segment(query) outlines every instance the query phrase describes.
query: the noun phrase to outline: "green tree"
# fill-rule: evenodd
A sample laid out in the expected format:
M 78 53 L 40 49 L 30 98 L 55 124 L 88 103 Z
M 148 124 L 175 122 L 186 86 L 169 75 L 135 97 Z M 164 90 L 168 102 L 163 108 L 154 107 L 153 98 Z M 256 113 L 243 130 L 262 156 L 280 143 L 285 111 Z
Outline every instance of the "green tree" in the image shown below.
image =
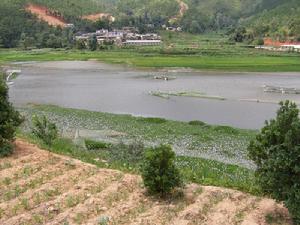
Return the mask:
M 29 37 L 24 33 L 22 33 L 21 36 L 21 38 L 19 42 L 20 45 L 23 50 L 27 50 L 29 47 L 33 46 L 34 42 L 34 38 L 33 37 Z
M 54 35 L 56 34 L 51 34 L 50 33 L 49 38 L 47 41 L 47 47 L 52 48 L 61 48 L 62 46 L 62 41 L 61 37 Z
M 182 186 L 183 182 L 179 171 L 175 164 L 175 154 L 170 146 L 162 145 L 156 148 L 150 148 L 146 150 L 141 170 L 144 184 L 150 193 L 157 194 L 164 196 L 172 191 L 174 188 Z
M 231 39 L 237 42 L 242 42 L 246 39 L 247 35 L 247 31 L 245 27 L 239 27 L 234 31 L 236 32 L 232 35 Z
M 97 50 L 97 39 L 95 35 L 93 35 L 88 41 L 88 45 L 90 50 L 93 51 Z
M 299 111 L 296 104 L 288 101 L 280 103 L 280 109 L 278 110 L 276 119 L 269 121 L 253 141 L 249 144 L 249 157 L 255 162 L 257 166 L 256 174 L 262 190 L 267 194 L 269 194 L 278 201 L 283 201 L 285 205 L 288 209 L 296 224 L 300 224 L 300 128 Z
M 5 83 L 1 77 L 0 78 L 0 157 L 8 156 L 8 155 L 12 154 L 13 150 L 13 146 L 12 143 L 14 139 L 16 130 L 19 125 L 21 124 L 22 120 L 19 113 L 16 111 L 8 100 L 8 89 Z
M 77 49 L 82 50 L 86 49 L 86 45 L 85 40 L 80 39 L 76 41 L 76 45 L 75 45 Z

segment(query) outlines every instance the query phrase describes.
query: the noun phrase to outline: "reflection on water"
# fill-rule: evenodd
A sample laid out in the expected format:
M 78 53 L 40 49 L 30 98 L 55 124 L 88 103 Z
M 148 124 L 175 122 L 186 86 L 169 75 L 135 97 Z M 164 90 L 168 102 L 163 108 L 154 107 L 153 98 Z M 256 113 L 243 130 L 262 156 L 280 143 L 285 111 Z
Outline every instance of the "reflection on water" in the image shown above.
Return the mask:
M 268 85 L 300 88 L 300 73 L 262 73 L 231 73 L 209 72 L 195 72 L 173 71 L 165 74 L 178 79 L 168 81 L 152 79 L 155 75 L 159 75 L 163 72 L 151 71 L 141 71 L 125 67 L 89 61 L 90 62 L 57 62 L 29 63 L 17 66 L 22 69 L 22 73 L 10 88 L 10 98 L 15 105 L 22 106 L 28 103 L 53 104 L 60 106 L 98 111 L 156 117 L 163 117 L 171 119 L 187 121 L 194 120 L 201 120 L 211 124 L 219 124 L 237 127 L 254 129 L 261 128 L 265 120 L 274 117 L 277 107 L 275 103 L 288 98 L 300 103 L 300 95 L 286 95 L 278 93 L 264 93 L 262 86 Z M 157 91 L 167 92 L 194 91 L 210 96 L 220 96 L 226 98 L 225 101 L 210 99 L 174 96 L 167 99 L 149 95 L 149 92 Z

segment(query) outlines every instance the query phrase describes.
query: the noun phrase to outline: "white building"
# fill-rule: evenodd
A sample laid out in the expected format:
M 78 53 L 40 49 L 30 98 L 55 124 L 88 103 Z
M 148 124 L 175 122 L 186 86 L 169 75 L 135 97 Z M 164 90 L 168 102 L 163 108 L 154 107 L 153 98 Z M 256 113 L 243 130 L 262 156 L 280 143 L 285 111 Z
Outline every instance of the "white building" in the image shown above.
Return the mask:
M 136 46 L 151 46 L 160 45 L 162 43 L 161 40 L 125 40 L 127 41 L 123 42 L 124 45 L 131 46 L 129 45 Z
M 292 44 L 285 44 L 287 45 L 283 45 L 282 44 L 281 49 L 286 50 L 300 52 L 300 45 Z

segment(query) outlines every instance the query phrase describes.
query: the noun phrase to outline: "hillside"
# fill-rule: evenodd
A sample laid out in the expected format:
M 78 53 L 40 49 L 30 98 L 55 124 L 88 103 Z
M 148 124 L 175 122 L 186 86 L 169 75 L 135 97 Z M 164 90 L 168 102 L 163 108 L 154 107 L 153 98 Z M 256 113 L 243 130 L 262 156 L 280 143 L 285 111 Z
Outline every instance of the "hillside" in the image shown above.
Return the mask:
M 286 40 L 290 38 L 294 38 L 296 40 L 300 41 L 300 2 L 296 0 L 289 0 L 285 1 L 273 1 L 278 3 L 273 5 L 270 4 L 268 9 L 267 4 L 262 5 L 258 13 L 255 14 L 248 18 L 244 21 L 244 25 L 253 29 L 259 33 L 256 35 L 262 35 L 271 37 L 275 39 Z
M 29 3 L 34 3 L 40 5 L 42 5 L 50 9 L 54 10 L 58 10 L 65 18 L 65 19 L 70 21 L 71 23 L 74 18 L 79 17 L 86 15 L 103 12 L 110 11 L 114 4 L 114 1 L 106 0 L 63 0 L 65 1 L 57 0 L 23 0 L 24 2 Z
M 71 23 L 75 24 L 75 28 L 74 32 L 81 31 L 88 32 L 105 27 L 118 28 L 125 26 L 133 26 L 138 27 L 141 32 L 151 32 L 161 29 L 162 25 L 175 26 L 180 26 L 185 31 L 190 33 L 225 32 L 233 36 L 242 36 L 241 40 L 234 38 L 232 39 L 236 41 L 245 41 L 249 43 L 255 43 L 256 40 L 265 37 L 270 37 L 274 39 L 283 40 L 291 39 L 296 40 L 300 40 L 300 23 L 299 19 L 300 5 L 300 1 L 296 0 L 188 0 L 181 1 L 173 0 L 93 0 L 68 0 L 64 1 L 58 0 L 2 0 L 0 11 L 0 46 L 8 48 L 15 47 L 25 43 L 24 48 L 32 43 L 38 43 L 35 47 L 42 48 L 48 47 L 53 48 L 68 47 L 72 46 L 72 34 L 67 34 L 59 30 L 55 30 L 48 26 L 63 23 Z M 95 22 L 94 20 L 101 17 L 108 18 L 112 23 L 108 24 Z M 37 5 L 41 9 L 24 10 L 33 4 Z M 82 20 L 82 18 L 92 18 L 92 21 Z M 49 21 L 41 20 L 37 19 L 43 19 L 48 18 Z M 46 12 L 51 12 L 50 15 Z
M 126 25 L 135 25 L 151 23 L 158 27 L 170 21 L 183 27 L 183 30 L 194 33 L 200 33 L 208 31 L 217 31 L 241 25 L 245 26 L 252 31 L 252 35 L 257 36 L 269 36 L 282 39 L 286 39 L 290 37 L 300 38 L 300 27 L 299 23 L 300 3 L 298 0 L 201 0 L 187 0 L 183 1 L 167 0 L 153 0 L 149 1 L 143 0 L 117 0 L 113 1 L 101 0 L 92 0 L 86 1 L 80 0 L 66 1 L 30 0 L 33 2 L 49 7 L 50 9 L 59 10 L 68 19 L 81 15 L 81 16 L 98 13 L 112 13 L 116 18 L 117 24 Z M 169 20 L 177 16 L 180 15 L 180 18 L 176 20 Z
M 184 197 L 171 200 L 161 200 L 147 195 L 141 185 L 140 176 L 128 174 L 118 171 L 98 168 L 67 157 L 56 155 L 39 149 L 35 146 L 18 139 L 16 153 L 8 158 L 0 159 L 1 188 L 0 199 L 0 224 L 5 225 L 34 224 L 125 224 L 150 224 L 191 225 L 195 224 L 214 225 L 262 225 L 273 224 L 290 225 L 286 210 L 280 205 L 276 204 L 273 200 L 260 198 L 232 190 L 213 187 L 190 184 L 186 187 Z

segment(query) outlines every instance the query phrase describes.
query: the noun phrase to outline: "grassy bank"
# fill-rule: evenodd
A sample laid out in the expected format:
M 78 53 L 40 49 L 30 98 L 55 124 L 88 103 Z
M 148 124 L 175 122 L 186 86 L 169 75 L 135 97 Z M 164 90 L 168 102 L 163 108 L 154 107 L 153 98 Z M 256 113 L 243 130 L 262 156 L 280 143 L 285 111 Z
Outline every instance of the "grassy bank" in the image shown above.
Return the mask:
M 300 53 L 263 51 L 244 44 L 239 44 L 228 42 L 228 36 L 221 33 L 210 33 L 201 35 L 197 35 L 180 32 L 179 33 L 162 31 L 160 32 L 163 42 L 161 46 L 128 47 L 118 48 L 112 46 L 110 50 L 90 52 L 92 51 L 65 50 L 63 49 L 54 50 L 48 49 L 38 49 L 30 51 L 8 50 L 0 49 L 0 64 L 11 62 L 26 61 L 48 61 L 71 60 L 97 60 L 109 63 L 123 64 L 136 67 L 145 68 L 162 68 L 181 67 L 202 70 L 237 71 L 247 72 L 249 71 L 258 72 L 277 72 L 300 71 Z
M 110 168 L 132 173 L 139 173 L 139 165 L 144 148 L 137 144 L 142 142 L 144 146 L 151 146 L 163 143 L 172 145 L 177 154 L 176 162 L 186 181 L 198 183 L 206 185 L 211 185 L 232 188 L 254 194 L 261 194 L 255 180 L 254 170 L 247 168 L 248 164 L 246 150 L 249 141 L 253 138 L 256 133 L 255 131 L 238 129 L 222 126 L 212 126 L 199 121 L 184 122 L 172 121 L 159 118 L 147 118 L 135 117 L 128 115 L 117 115 L 108 113 L 94 112 L 84 110 L 70 109 L 46 105 L 35 105 L 20 109 L 20 110 L 27 120 L 18 136 L 37 144 L 43 148 L 59 154 L 67 155 L 98 166 L 102 168 Z M 45 146 L 40 140 L 30 135 L 30 120 L 33 115 L 46 115 L 49 119 L 57 124 L 61 131 L 63 137 L 55 141 L 52 147 Z M 100 144 L 89 141 L 89 146 L 100 146 L 99 150 L 86 149 L 85 140 L 92 138 Z M 242 166 L 234 165 L 230 162 L 242 164 Z M 206 159 L 200 156 L 209 156 Z
M 240 48 L 233 47 L 234 51 L 230 52 L 219 50 L 213 51 L 212 49 L 204 50 L 197 50 L 192 54 L 188 49 L 177 49 L 173 50 L 154 48 L 130 49 L 123 49 L 107 51 L 98 51 L 94 52 L 86 51 L 64 50 L 35 50 L 31 51 L 3 50 L 0 51 L 0 64 L 3 64 L 11 62 L 34 61 L 50 61 L 73 60 L 97 60 L 109 63 L 123 64 L 141 68 L 169 68 L 173 67 L 188 68 L 203 70 L 235 71 L 248 72 L 248 71 L 257 72 L 300 71 L 300 59 L 299 55 L 291 54 L 273 54 L 269 53 L 265 54 L 251 50 L 251 52 L 246 52 Z
M 252 164 L 247 157 L 247 147 L 250 141 L 255 135 L 257 131 L 237 129 L 225 126 L 212 126 L 199 121 L 194 121 L 189 123 L 158 118 L 148 118 L 136 117 L 128 115 L 120 115 L 82 110 L 62 108 L 57 106 L 41 105 L 36 105 L 31 107 L 20 109 L 25 117 L 30 120 L 33 115 L 45 115 L 59 126 L 65 137 L 74 138 L 76 135 L 79 142 L 85 138 L 92 138 L 106 142 L 117 143 L 121 142 L 128 143 L 135 141 L 142 141 L 145 145 L 150 146 L 161 144 L 168 144 L 172 145 L 177 154 L 183 156 L 199 157 L 216 160 L 227 163 L 240 165 L 248 168 L 252 168 Z M 25 129 L 31 125 L 27 122 Z
M 261 194 L 260 190 L 255 180 L 254 170 L 247 169 L 234 165 L 225 164 L 212 160 L 190 157 L 177 156 L 176 163 L 180 170 L 184 178 L 185 182 L 190 183 L 188 182 L 198 183 L 204 185 L 208 185 L 231 188 L 257 195 Z M 101 168 L 106 168 L 119 170 L 135 174 L 139 174 L 139 166 L 140 161 L 133 162 L 126 158 L 117 158 L 110 155 L 108 151 L 103 150 L 87 150 L 80 146 L 74 144 L 71 139 L 61 138 L 54 142 L 53 146 L 49 147 L 44 144 L 38 139 L 32 135 L 20 132 L 17 136 L 37 145 L 42 148 L 58 154 L 70 156 L 87 163 L 93 164 Z

